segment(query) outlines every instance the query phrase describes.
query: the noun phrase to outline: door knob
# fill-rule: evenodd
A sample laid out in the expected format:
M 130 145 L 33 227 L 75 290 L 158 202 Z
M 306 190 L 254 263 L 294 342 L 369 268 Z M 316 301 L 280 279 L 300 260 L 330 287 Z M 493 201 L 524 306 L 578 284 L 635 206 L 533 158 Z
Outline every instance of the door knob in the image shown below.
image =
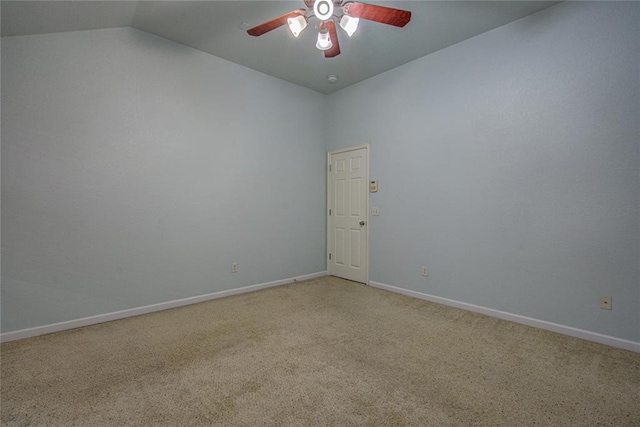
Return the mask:
M 364 226 L 366 224 L 365 221 L 360 221 L 359 225 L 362 226 Z

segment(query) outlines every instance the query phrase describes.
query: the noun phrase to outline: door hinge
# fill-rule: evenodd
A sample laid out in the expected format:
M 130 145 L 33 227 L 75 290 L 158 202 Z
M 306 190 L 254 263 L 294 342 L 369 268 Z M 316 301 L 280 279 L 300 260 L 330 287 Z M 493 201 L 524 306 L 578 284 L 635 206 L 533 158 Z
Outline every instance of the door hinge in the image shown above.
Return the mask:
M 329 254 L 329 260 L 333 259 L 332 258 L 332 256 L 330 252 Z
M 329 208 L 329 214 L 331 217 L 332 212 L 331 208 L 330 210 Z
M 332 171 L 332 167 L 330 163 L 329 168 L 330 173 Z

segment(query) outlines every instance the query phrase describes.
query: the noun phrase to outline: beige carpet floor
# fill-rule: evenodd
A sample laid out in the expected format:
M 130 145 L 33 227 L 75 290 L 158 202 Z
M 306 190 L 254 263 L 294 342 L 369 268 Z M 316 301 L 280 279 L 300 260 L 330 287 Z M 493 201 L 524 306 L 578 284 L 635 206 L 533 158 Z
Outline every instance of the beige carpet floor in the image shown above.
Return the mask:
M 322 278 L 176 309 L 30 339 L 6 343 L 1 345 L 1 419 L 3 425 L 115 426 L 120 425 L 221 425 L 370 426 L 511 425 L 640 425 L 640 354 L 629 352 L 387 292 L 335 278 Z

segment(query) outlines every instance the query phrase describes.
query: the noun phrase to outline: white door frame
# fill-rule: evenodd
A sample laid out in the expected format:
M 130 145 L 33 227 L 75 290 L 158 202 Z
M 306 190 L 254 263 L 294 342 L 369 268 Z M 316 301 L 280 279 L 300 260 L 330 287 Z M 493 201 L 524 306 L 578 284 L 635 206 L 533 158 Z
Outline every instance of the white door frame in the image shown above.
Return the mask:
M 369 286 L 369 244 L 370 238 L 369 234 L 370 214 L 370 208 L 369 204 L 370 194 L 369 188 L 370 176 L 370 144 L 365 144 L 363 145 L 341 148 L 327 152 L 327 161 L 326 165 L 327 177 L 327 197 L 326 206 L 327 228 L 327 245 L 326 262 L 328 275 L 331 275 L 329 255 L 331 249 L 330 244 L 331 222 L 331 216 L 329 215 L 330 197 L 330 192 L 331 186 L 329 168 L 331 164 L 331 155 L 362 149 L 365 149 L 367 153 L 366 177 L 365 177 L 367 184 L 366 193 L 366 239 L 367 241 L 365 250 L 366 261 L 365 284 Z

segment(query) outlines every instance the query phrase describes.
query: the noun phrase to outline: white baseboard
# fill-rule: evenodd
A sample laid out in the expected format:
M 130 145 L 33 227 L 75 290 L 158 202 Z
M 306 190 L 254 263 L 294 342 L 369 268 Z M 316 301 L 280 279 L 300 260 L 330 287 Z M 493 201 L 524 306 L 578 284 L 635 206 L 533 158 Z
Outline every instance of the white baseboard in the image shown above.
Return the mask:
M 640 343 L 571 327 L 501 311 L 453 300 L 393 286 L 377 282 L 370 281 L 369 285 L 373 287 L 416 298 L 429 301 L 436 303 L 482 314 L 489 316 L 522 324 L 594 342 L 635 352 L 640 353 Z
M 259 290 L 291 283 L 318 278 L 328 275 L 326 271 L 322 271 L 315 273 L 238 288 L 234 289 L 181 299 L 103 314 L 46 325 L 4 333 L 0 334 L 0 342 L 5 342 L 38 336 L 42 335 L 106 322 L 164 310 L 170 309 L 202 302 L 225 297 L 252 292 Z

